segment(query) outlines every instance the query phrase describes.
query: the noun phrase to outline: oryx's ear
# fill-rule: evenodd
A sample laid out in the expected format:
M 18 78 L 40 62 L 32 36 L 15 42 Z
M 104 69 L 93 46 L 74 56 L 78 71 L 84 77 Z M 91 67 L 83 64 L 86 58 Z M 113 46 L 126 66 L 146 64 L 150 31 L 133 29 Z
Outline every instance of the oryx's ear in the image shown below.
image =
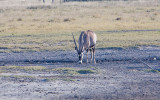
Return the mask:
M 75 47 L 75 51 L 76 50 L 79 48 Z

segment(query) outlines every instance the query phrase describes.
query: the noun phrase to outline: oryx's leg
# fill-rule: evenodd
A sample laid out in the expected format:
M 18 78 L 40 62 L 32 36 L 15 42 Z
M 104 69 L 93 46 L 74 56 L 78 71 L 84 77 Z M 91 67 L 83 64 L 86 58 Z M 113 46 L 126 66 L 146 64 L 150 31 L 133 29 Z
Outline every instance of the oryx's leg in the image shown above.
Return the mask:
M 91 59 L 90 63 L 92 63 L 93 59 L 93 49 L 92 47 L 90 51 L 91 53 Z
M 86 50 L 87 54 L 87 64 L 88 62 L 88 49 Z
M 93 48 L 93 54 L 94 64 L 96 64 L 95 55 L 95 45 Z

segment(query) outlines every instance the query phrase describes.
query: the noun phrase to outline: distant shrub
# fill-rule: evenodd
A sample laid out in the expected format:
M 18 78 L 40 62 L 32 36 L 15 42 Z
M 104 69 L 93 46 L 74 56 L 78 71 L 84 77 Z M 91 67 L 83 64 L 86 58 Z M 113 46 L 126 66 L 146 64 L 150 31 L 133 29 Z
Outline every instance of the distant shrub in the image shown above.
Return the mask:
M 64 21 L 64 22 L 71 21 L 69 18 L 65 18 Z
M 17 21 L 22 21 L 22 18 L 18 18 Z
M 76 19 L 74 18 L 66 18 L 65 17 L 64 22 L 68 22 L 73 21 Z
M 123 18 L 120 17 L 116 18 L 116 20 L 123 20 L 121 19 Z
M 148 69 L 144 71 L 148 72 L 159 73 L 160 71 L 160 70 L 158 70 Z

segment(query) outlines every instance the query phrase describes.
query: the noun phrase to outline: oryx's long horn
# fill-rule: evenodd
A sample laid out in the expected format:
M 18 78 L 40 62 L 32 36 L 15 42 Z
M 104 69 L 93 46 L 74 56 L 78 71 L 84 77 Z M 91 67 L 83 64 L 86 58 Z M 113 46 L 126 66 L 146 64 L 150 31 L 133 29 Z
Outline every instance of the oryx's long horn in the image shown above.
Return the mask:
M 73 32 L 72 34 L 75 46 L 75 51 L 76 49 L 78 53 L 78 47 L 77 49 L 76 41 L 74 37 Z

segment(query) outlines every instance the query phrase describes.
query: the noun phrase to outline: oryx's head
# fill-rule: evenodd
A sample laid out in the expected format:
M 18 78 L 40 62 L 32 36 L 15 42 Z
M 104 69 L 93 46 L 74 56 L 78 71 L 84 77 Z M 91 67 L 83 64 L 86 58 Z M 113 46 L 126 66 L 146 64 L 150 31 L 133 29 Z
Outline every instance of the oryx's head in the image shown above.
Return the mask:
M 79 50 L 76 44 L 76 41 L 72 32 L 73 39 L 75 46 L 75 50 L 77 51 L 79 60 L 79 63 L 82 64 L 83 56 L 83 45 L 82 47 L 80 43 L 79 46 Z

